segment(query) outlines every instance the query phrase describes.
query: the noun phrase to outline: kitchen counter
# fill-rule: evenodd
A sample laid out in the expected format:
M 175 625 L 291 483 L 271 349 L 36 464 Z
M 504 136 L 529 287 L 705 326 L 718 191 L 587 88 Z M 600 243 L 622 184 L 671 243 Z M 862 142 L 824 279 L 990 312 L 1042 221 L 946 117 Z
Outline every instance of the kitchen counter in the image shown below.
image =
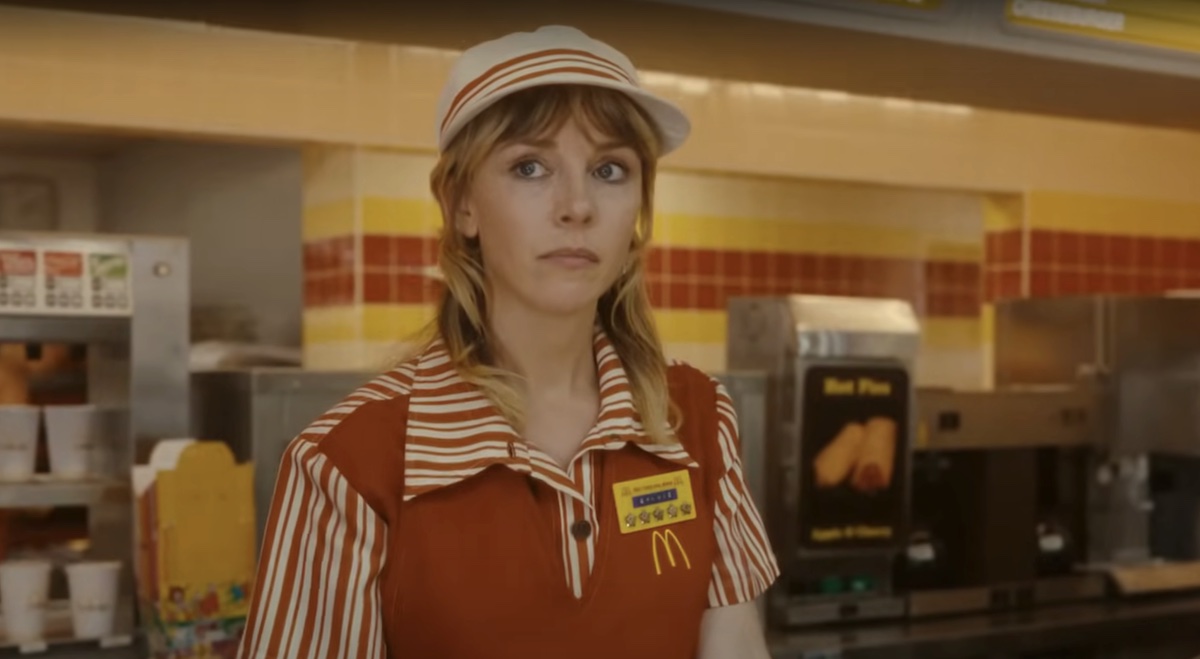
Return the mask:
M 1047 608 L 1026 612 L 821 628 L 772 633 L 769 638 L 773 659 L 963 659 L 981 657 L 1018 657 L 1052 651 L 1103 649 L 1111 656 L 1121 656 L 1122 651 L 1130 652 L 1129 656 L 1151 659 L 1160 655 L 1180 659 L 1200 656 L 1200 596 L 1100 602 Z

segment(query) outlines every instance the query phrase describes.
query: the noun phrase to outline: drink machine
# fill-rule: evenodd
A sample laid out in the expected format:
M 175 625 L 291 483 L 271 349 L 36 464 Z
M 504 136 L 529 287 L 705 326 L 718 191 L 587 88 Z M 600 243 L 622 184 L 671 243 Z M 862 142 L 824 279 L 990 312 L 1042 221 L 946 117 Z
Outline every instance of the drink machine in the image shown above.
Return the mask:
M 5 368 L 29 384 L 17 380 L 0 409 L 0 509 L 29 524 L 30 534 L 4 544 L 5 558 L 24 559 L 12 564 L 29 568 L 21 582 L 0 583 L 0 599 L 7 598 L 4 617 L 16 610 L 27 626 L 18 638 L 7 623 L 0 644 L 4 652 L 51 652 L 88 642 L 93 649 L 133 645 L 138 623 L 134 561 L 137 552 L 131 468 L 159 438 L 183 436 L 188 430 L 188 372 L 189 247 L 185 239 L 163 237 L 11 232 L 0 232 L 0 343 L 31 351 L 44 344 L 70 345 L 84 372 L 62 372 L 73 397 L 35 396 L 46 375 L 10 359 Z M 57 515 L 70 526 L 37 526 L 38 519 L 52 519 Z M 92 575 L 89 581 L 73 580 L 70 575 Z
M 1089 466 L 1087 556 L 1088 567 L 1108 574 L 1119 591 L 1128 595 L 1200 588 L 1200 553 L 1196 549 L 1198 496 L 1193 485 L 1200 477 L 1200 416 L 1196 412 L 1200 388 L 1200 300 L 1193 297 L 1104 295 L 1004 301 L 996 305 L 995 376 L 998 387 L 1067 385 L 1094 390 L 1101 416 L 1097 419 L 1098 445 Z
M 729 302 L 728 370 L 765 372 L 767 378 L 765 519 L 783 574 L 767 600 L 771 624 L 790 626 L 845 620 L 903 617 L 906 601 L 894 590 L 892 568 L 897 552 L 905 545 L 908 503 L 909 448 L 914 426 L 913 370 L 920 343 L 919 323 L 909 303 L 895 300 L 796 295 L 783 297 L 735 298 Z

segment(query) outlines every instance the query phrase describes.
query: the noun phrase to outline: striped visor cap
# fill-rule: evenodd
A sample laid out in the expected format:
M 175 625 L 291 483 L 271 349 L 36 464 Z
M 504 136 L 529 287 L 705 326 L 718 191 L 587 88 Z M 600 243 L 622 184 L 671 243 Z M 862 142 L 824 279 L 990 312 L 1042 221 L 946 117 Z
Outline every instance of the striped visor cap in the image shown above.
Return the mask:
M 629 59 L 612 47 L 570 27 L 546 26 L 531 32 L 519 32 L 477 45 L 464 52 L 453 67 L 438 104 L 437 127 L 439 149 L 444 150 L 455 136 L 467 123 L 490 105 L 510 94 L 533 87 L 561 84 L 589 85 L 623 91 L 642 108 L 655 122 L 663 141 L 663 154 L 671 152 L 683 144 L 690 132 L 690 121 L 677 105 L 642 88 L 635 69 Z

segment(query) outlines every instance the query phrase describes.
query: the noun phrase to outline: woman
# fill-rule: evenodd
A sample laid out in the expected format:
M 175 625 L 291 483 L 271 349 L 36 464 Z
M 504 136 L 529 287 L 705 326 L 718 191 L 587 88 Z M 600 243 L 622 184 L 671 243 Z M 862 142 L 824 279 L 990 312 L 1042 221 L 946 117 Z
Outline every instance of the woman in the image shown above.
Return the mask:
M 777 577 L 777 566 L 742 478 L 734 409 L 719 383 L 689 366 L 665 362 L 643 286 L 643 258 L 650 233 L 656 160 L 684 140 L 689 124 L 678 108 L 638 88 L 633 67 L 623 55 L 573 29 L 554 27 L 510 35 L 469 49 L 456 65 L 439 107 L 440 159 L 430 179 L 445 220 L 439 260 L 447 283 L 432 336 L 420 354 L 351 395 L 290 444 L 281 469 L 242 650 L 245 658 L 572 658 L 741 659 L 768 656 L 753 602 Z

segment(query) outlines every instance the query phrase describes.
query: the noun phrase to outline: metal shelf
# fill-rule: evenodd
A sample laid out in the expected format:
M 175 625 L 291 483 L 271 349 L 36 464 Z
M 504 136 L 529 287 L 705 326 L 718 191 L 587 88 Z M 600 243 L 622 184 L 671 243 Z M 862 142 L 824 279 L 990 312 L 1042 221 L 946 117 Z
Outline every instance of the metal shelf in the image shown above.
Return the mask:
M 0 482 L 0 509 L 23 508 L 43 508 L 73 506 L 90 506 L 106 501 L 119 501 L 131 495 L 131 485 L 127 482 L 108 480 L 62 480 L 45 477 L 39 477 L 34 480 L 18 482 Z
M 130 317 L 51 315 L 29 315 L 0 313 L 0 340 L 11 341 L 78 343 L 101 342 L 127 342 L 130 338 Z
M 44 641 L 19 644 L 14 643 L 0 634 L 0 655 L 5 656 L 13 655 L 54 659 L 80 658 L 87 657 L 140 659 L 145 656 L 144 647 L 132 629 L 132 620 L 122 620 L 119 612 L 115 633 L 111 638 L 88 640 L 76 638 L 73 633 L 69 600 L 52 600 L 45 607 L 45 637 Z M 122 602 L 124 608 L 130 607 L 130 602 Z

